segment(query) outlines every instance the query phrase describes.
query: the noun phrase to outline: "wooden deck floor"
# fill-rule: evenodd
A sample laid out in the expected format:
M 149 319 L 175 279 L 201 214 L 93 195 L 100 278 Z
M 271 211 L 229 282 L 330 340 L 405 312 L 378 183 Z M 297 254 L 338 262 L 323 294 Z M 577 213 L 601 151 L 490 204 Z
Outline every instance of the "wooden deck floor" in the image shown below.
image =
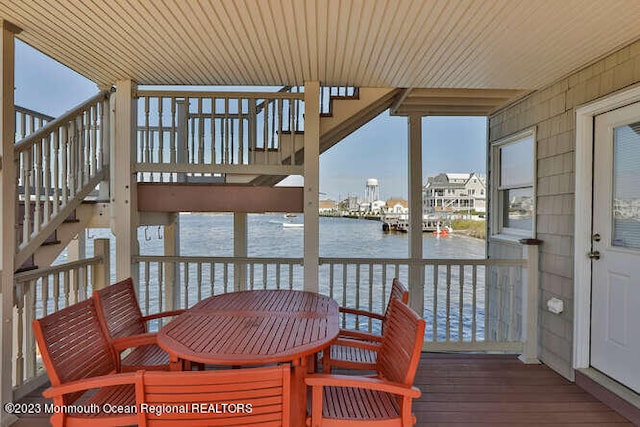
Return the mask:
M 436 354 L 424 353 L 415 382 L 423 393 L 420 399 L 414 402 L 413 410 L 417 417 L 419 427 L 448 426 L 471 426 L 478 427 L 502 425 L 507 426 L 529 425 L 558 426 L 574 425 L 599 427 L 632 426 L 630 422 L 597 399 L 543 365 L 524 365 L 513 356 L 493 355 L 468 355 Z M 38 417 L 23 417 L 13 426 L 20 427 L 32 427 L 49 425 L 46 418 L 42 415 Z M 30 401 L 44 401 L 37 392 L 24 399 Z

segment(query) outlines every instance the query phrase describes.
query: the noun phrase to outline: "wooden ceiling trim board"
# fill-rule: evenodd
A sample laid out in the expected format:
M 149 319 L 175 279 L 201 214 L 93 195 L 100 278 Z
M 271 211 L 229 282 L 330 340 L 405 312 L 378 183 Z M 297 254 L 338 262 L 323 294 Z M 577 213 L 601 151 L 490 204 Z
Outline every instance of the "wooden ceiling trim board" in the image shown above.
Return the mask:
M 474 8 L 478 8 L 480 3 L 474 2 L 467 2 L 465 3 L 457 3 L 458 11 L 456 18 L 450 26 L 448 32 L 433 54 L 434 58 L 440 58 L 436 62 L 438 65 L 433 68 L 429 86 L 438 87 L 437 82 L 437 76 L 442 73 L 448 60 L 458 60 L 452 51 L 463 42 L 464 42 L 471 32 L 475 30 L 477 16 L 472 12 Z M 459 39 L 464 37 L 464 41 Z
M 449 22 L 453 22 L 457 7 L 456 4 L 449 2 L 444 2 L 444 7 L 441 13 L 435 23 L 434 29 L 431 33 L 433 38 L 424 42 L 424 50 L 422 50 L 417 58 L 430 58 L 434 57 L 434 52 L 442 42 L 442 41 L 445 36 L 445 31 L 442 27 L 443 23 Z M 432 70 L 420 70 L 418 66 L 414 66 L 415 72 L 415 77 L 411 78 L 417 80 L 417 84 L 411 86 L 420 87 L 429 86 L 428 77 L 423 74 L 429 72 Z
M 227 68 L 226 74 L 225 84 L 232 85 L 232 80 L 235 78 L 245 82 L 249 80 L 245 67 L 238 67 L 238 62 L 233 55 L 237 54 L 237 50 L 233 48 L 234 44 L 230 39 L 230 35 L 220 23 L 220 18 L 216 9 L 211 2 L 198 2 L 202 10 L 208 24 L 209 31 L 207 33 L 212 44 L 217 44 L 221 50 L 227 54 L 223 55 L 225 67 Z
M 466 43 L 457 43 L 457 45 L 451 54 L 447 62 L 440 73 L 436 73 L 434 77 L 435 81 L 434 86 L 443 87 L 447 87 L 447 82 L 451 80 L 453 75 L 459 72 L 460 68 L 465 64 L 474 53 L 477 47 L 483 43 L 481 42 L 487 35 L 488 31 L 492 24 L 492 17 L 497 12 L 499 12 L 497 3 L 483 3 L 484 7 L 480 7 L 476 16 L 478 21 L 473 32 L 469 32 L 470 37 L 466 39 Z M 460 64 L 459 58 L 464 58 Z
M 392 18 L 390 19 L 387 33 L 383 38 L 380 51 L 379 58 L 376 62 L 376 68 L 378 73 L 385 82 L 389 82 L 390 65 L 395 63 L 397 59 L 402 58 L 404 59 L 406 54 L 402 47 L 407 38 L 409 33 L 415 22 L 416 16 L 408 12 L 413 9 L 413 4 L 408 2 L 404 2 L 398 4 Z M 369 72 L 373 73 L 374 69 Z
M 372 10 L 371 19 L 367 26 L 366 34 L 363 48 L 357 65 L 356 74 L 362 76 L 363 86 L 370 86 L 374 87 L 381 86 L 385 86 L 378 81 L 373 82 L 367 79 L 366 76 L 367 70 L 370 70 L 371 63 L 372 59 L 375 54 L 375 49 L 378 43 L 378 39 L 382 28 L 388 25 L 386 14 L 383 12 L 388 9 L 389 0 L 384 0 L 385 7 L 377 7 Z M 372 2 L 379 6 L 380 2 Z M 373 34 L 370 32 L 373 30 Z
M 174 23 L 174 28 L 178 30 L 179 38 L 187 47 L 186 50 L 191 53 L 194 58 L 192 65 L 198 75 L 197 78 L 188 82 L 190 84 L 207 84 L 206 82 L 211 81 L 211 72 L 207 70 L 202 62 L 202 58 L 206 56 L 206 52 L 201 48 L 202 42 L 198 43 L 195 37 L 201 37 L 197 34 L 202 31 L 193 31 L 193 22 L 187 19 L 181 5 L 184 5 L 185 2 L 176 2 L 171 5 L 167 5 L 166 0 L 162 0 L 165 6 L 168 10 Z
M 317 0 L 303 1 L 304 20 L 307 25 L 305 26 L 306 32 L 305 36 L 309 55 L 307 59 L 309 62 L 309 74 L 304 77 L 304 80 L 309 81 L 314 81 L 318 80 L 318 38 L 317 33 L 318 29 L 317 22 Z
M 189 16 L 194 17 L 189 21 L 193 28 L 190 30 L 196 34 L 197 39 L 202 45 L 203 56 L 200 59 L 208 77 L 209 83 L 214 82 L 218 84 L 232 80 L 233 70 L 231 63 L 230 53 L 222 43 L 212 38 L 213 29 L 217 26 L 212 26 L 209 19 L 204 11 L 202 3 L 188 1 L 183 3 L 185 19 Z M 188 13 L 185 11 L 189 9 Z
M 305 79 L 311 74 L 311 65 L 309 57 L 309 48 L 307 36 L 307 29 L 306 20 L 302 21 L 306 16 L 306 8 L 305 2 L 300 2 L 296 0 L 289 0 L 291 3 L 291 22 L 295 23 L 295 38 L 299 51 L 300 62 L 302 67 L 300 75 L 300 79 L 297 83 L 301 86 L 303 84 Z
M 334 73 L 336 62 L 340 61 L 341 55 L 338 51 L 337 39 L 338 39 L 340 32 L 340 15 L 343 11 L 343 3 L 338 1 L 338 7 L 327 7 L 326 31 L 325 46 L 325 58 L 329 60 L 324 60 L 323 80 L 335 81 L 337 78 Z M 329 52 L 333 52 L 333 55 L 329 55 Z
M 280 36 L 282 28 L 279 22 L 276 21 L 272 13 L 271 5 L 271 1 L 265 1 L 261 2 L 257 2 L 257 7 L 260 11 L 260 19 L 264 28 L 271 28 L 272 30 L 267 32 L 270 42 L 272 59 L 274 62 L 275 69 L 277 70 L 277 80 L 284 82 L 290 81 L 289 70 L 291 66 L 291 61 L 284 51 Z M 277 58 L 282 58 L 282 60 L 277 60 Z
M 424 20 L 424 27 L 428 29 L 421 38 L 417 40 L 411 47 L 411 51 L 408 52 L 407 56 L 409 62 L 405 62 L 398 75 L 391 78 L 391 84 L 403 86 L 400 82 L 413 81 L 418 73 L 416 63 L 422 60 L 424 54 L 420 54 L 428 47 L 428 41 L 432 38 L 436 24 L 440 19 L 446 8 L 446 2 L 442 1 L 437 1 L 430 3 L 424 1 L 424 9 L 428 16 Z
M 420 27 L 424 25 L 428 18 L 428 13 L 427 2 L 422 1 L 418 1 L 415 10 L 414 8 L 415 14 L 408 28 L 406 35 L 398 48 L 398 52 L 402 52 L 402 57 L 399 55 L 395 55 L 393 60 L 389 62 L 388 70 L 383 70 L 382 73 L 387 76 L 387 80 L 390 82 L 395 82 L 399 72 L 404 69 L 404 64 L 408 58 L 412 57 L 410 52 L 412 49 L 419 34 Z
M 347 48 L 344 42 L 348 39 L 350 30 L 349 23 L 351 20 L 351 2 L 341 2 L 340 13 L 335 17 L 336 23 L 336 35 L 333 41 L 333 50 L 335 53 L 331 68 L 326 71 L 330 78 L 331 81 L 342 79 L 344 85 L 351 85 L 351 81 L 342 73 L 346 60 L 346 52 Z
M 305 74 L 306 62 L 305 55 L 303 55 L 302 45 L 300 37 L 300 33 L 302 32 L 302 25 L 297 25 L 296 15 L 294 8 L 297 2 L 294 0 L 282 0 L 290 3 L 283 6 L 281 15 L 287 29 L 288 30 L 286 36 L 291 49 L 296 71 L 296 76 L 301 76 Z M 300 85 L 304 82 L 299 77 L 291 80 L 290 83 L 293 85 Z
M 489 57 L 496 56 L 495 50 L 497 45 L 498 40 L 502 35 L 506 33 L 506 28 L 509 22 L 507 18 L 511 10 L 502 4 L 497 3 L 500 7 L 497 8 L 497 15 L 489 20 L 489 27 L 493 30 L 486 34 L 479 46 L 474 46 L 472 50 L 472 54 L 468 57 L 464 63 L 459 66 L 455 73 L 449 76 L 448 84 L 453 84 L 457 82 L 465 81 L 469 73 L 479 73 L 478 65 L 484 60 Z M 469 83 L 467 87 L 473 87 L 473 83 Z
M 329 8 L 325 0 L 316 0 L 316 15 L 317 35 L 318 63 L 317 67 L 318 79 L 322 80 L 326 79 L 326 63 L 330 60 L 327 55 L 329 34 L 328 33 Z
M 128 66 L 121 65 L 120 67 L 129 77 L 131 68 L 138 70 L 135 75 L 144 76 L 148 80 L 152 79 L 151 75 L 145 73 L 146 65 L 158 63 L 148 52 L 156 51 L 146 41 L 144 37 L 133 36 L 134 28 L 126 19 L 121 19 L 121 23 L 126 24 L 130 29 L 124 34 L 120 31 L 110 31 L 115 21 L 112 14 L 107 13 L 103 6 L 109 4 L 113 6 L 116 3 L 108 3 L 92 1 L 85 10 L 90 10 L 93 18 L 87 17 L 87 19 L 91 19 L 94 28 L 98 28 L 98 39 L 94 42 L 96 46 L 107 45 L 110 57 L 115 61 L 126 57 Z M 131 46 L 124 54 L 111 48 L 118 43 Z M 173 62 L 170 60 L 155 67 L 168 74 L 170 72 L 167 66 Z M 100 37 L 100 34 L 110 34 L 110 43 L 104 43 Z M 117 13 L 113 7 L 109 10 L 113 13 Z M 131 40 L 136 40 L 135 44 L 132 46 Z M 112 79 L 109 84 L 114 83 L 116 79 Z M 135 57 L 135 61 L 130 59 Z M 86 43 L 86 39 L 82 42 Z
M 164 69 L 164 81 L 172 81 L 174 77 L 172 67 L 179 67 L 180 63 L 174 55 L 169 54 L 167 49 L 161 41 L 167 38 L 160 34 L 155 20 L 149 20 L 154 15 L 144 12 L 144 4 L 134 7 L 129 3 L 123 6 L 121 2 L 114 0 L 108 3 L 98 2 L 104 5 L 110 5 L 112 13 L 110 14 L 103 11 L 104 16 L 110 16 L 110 21 L 105 20 L 106 27 L 105 32 L 117 33 L 120 37 L 122 32 L 118 30 L 118 21 L 128 27 L 129 39 L 134 40 L 142 46 L 143 50 L 154 52 L 163 52 L 159 57 L 157 53 L 152 55 L 152 59 L 141 67 L 147 69 L 151 68 L 155 70 Z M 131 78 L 139 83 L 149 83 L 158 79 L 157 73 L 144 80 L 137 70 L 129 68 L 126 74 L 118 75 L 112 74 L 110 84 L 121 78 Z M 115 42 L 110 49 L 111 55 L 118 55 Z M 151 41 L 145 36 L 152 34 Z M 146 32 L 141 32 L 141 28 L 147 28 Z
M 228 48 L 229 44 L 223 41 L 225 33 L 219 31 L 218 25 L 211 20 L 211 13 L 204 8 L 211 7 L 211 3 L 207 2 L 187 2 L 195 13 L 200 25 L 204 29 L 203 36 L 207 38 L 205 42 L 210 48 L 210 53 L 208 57 L 208 62 L 211 67 L 217 66 L 220 83 L 231 84 L 235 72 L 232 54 Z M 214 33 L 218 40 L 213 37 Z M 216 53 L 212 52 L 214 48 Z M 197 6 L 198 10 L 195 9 Z
M 250 64 L 261 64 L 259 69 L 254 65 L 250 71 L 256 75 L 262 73 L 261 84 L 266 84 L 266 82 L 275 80 L 273 70 L 273 53 L 269 50 L 265 31 L 256 26 L 256 21 L 253 16 L 256 12 L 256 8 L 243 8 L 243 5 L 238 6 L 238 2 L 233 0 L 231 9 L 235 18 L 240 26 L 236 25 L 234 28 L 237 38 L 246 40 L 251 48 L 251 54 L 259 61 L 251 61 Z
M 82 62 L 89 64 L 96 63 L 104 69 L 108 69 L 109 64 L 101 61 L 98 56 L 93 56 L 91 51 L 84 50 L 82 47 L 75 43 L 68 32 L 61 31 L 56 35 L 66 41 L 63 44 L 52 38 L 48 27 L 56 22 L 55 15 L 49 19 L 45 16 L 34 16 L 30 10 L 24 8 L 23 4 L 19 3 L 11 6 L 12 13 L 11 20 L 21 27 L 24 30 L 17 37 L 36 49 L 42 51 L 48 44 L 53 48 L 47 49 L 48 55 L 55 60 L 73 69 L 81 75 L 87 77 L 87 70 L 76 66 L 75 59 L 71 64 L 63 62 L 65 55 L 65 47 L 74 54 L 74 58 L 80 58 Z M 48 16 L 50 12 L 46 11 Z
M 258 4 L 268 8 L 269 14 L 278 43 L 280 52 L 284 58 L 284 72 L 282 82 L 283 85 L 287 85 L 294 80 L 300 68 L 296 68 L 298 64 L 294 57 L 291 42 L 290 32 L 283 12 L 280 8 L 281 6 L 281 2 L 275 1 L 269 1 L 265 2 L 259 2 Z
M 402 24 L 398 25 L 398 17 L 402 10 L 408 6 L 409 2 L 399 2 L 392 7 L 392 12 L 385 14 L 384 26 L 378 29 L 372 53 L 367 60 L 367 64 L 365 67 L 363 77 L 365 81 L 370 81 L 374 79 L 373 72 L 378 70 L 378 77 L 386 82 L 387 77 L 384 71 L 384 64 L 388 61 L 392 51 L 403 29 Z M 390 6 L 389 0 L 387 0 L 385 8 Z M 397 50 L 395 55 L 401 55 L 401 51 Z
M 257 42 L 255 31 L 247 26 L 243 17 L 238 8 L 236 2 L 232 0 L 228 2 L 220 2 L 227 16 L 227 21 L 225 24 L 225 28 L 228 32 L 234 46 L 240 46 L 243 53 L 238 60 L 246 61 L 247 69 L 252 80 L 252 84 L 258 84 L 266 79 L 266 71 L 257 64 L 265 64 L 262 61 L 254 62 L 253 58 L 260 58 L 260 54 L 256 48 L 258 41 Z
M 172 40 L 174 47 L 169 54 L 173 55 L 183 61 L 189 61 L 190 64 L 195 64 L 197 60 L 190 49 L 180 49 L 182 39 L 178 35 L 177 21 L 173 18 L 173 14 L 166 8 L 162 7 L 158 7 L 159 3 L 158 1 L 155 2 L 140 2 L 141 6 L 146 8 L 150 16 L 153 16 L 157 24 L 158 28 L 171 28 L 175 31 L 168 31 L 165 36 Z M 175 83 L 181 80 L 182 84 L 187 84 L 192 82 L 186 82 L 187 78 L 178 72 L 172 72 L 171 75 Z M 202 81 L 204 76 L 199 69 L 194 68 L 196 76 L 192 78 L 195 82 Z M 147 84 L 155 84 L 153 81 Z
M 361 27 L 364 20 L 364 13 L 362 10 L 362 1 L 357 0 L 353 2 L 348 2 L 349 6 L 349 22 L 347 31 L 347 35 L 345 38 L 345 54 L 340 72 L 340 76 L 345 76 L 345 80 L 351 84 L 352 84 L 356 81 L 355 68 L 353 64 L 355 60 L 357 43 L 358 37 L 361 32 Z M 356 5 L 360 5 L 361 6 L 356 8 Z
M 507 76 L 508 70 L 516 69 L 523 70 L 526 79 L 515 80 L 511 82 L 511 87 L 525 87 L 533 89 L 539 87 L 538 76 L 540 75 L 538 69 L 545 61 L 539 57 L 536 61 L 532 58 L 540 54 L 539 46 L 544 45 L 547 52 L 550 44 L 552 47 L 554 43 L 549 44 L 544 42 L 538 37 L 549 37 L 549 33 L 545 32 L 540 25 L 541 22 L 554 23 L 564 26 L 567 22 L 558 22 L 558 16 L 563 16 L 565 13 L 559 13 L 554 16 L 550 16 L 546 13 L 538 8 L 531 7 L 532 5 L 523 4 L 519 7 L 524 8 L 518 15 L 522 19 L 516 24 L 523 29 L 523 36 L 513 41 L 519 43 L 513 46 L 512 58 L 508 67 L 495 68 L 487 74 L 487 78 L 491 81 L 497 81 Z M 526 49 L 528 45 L 537 44 L 536 50 L 532 53 Z M 562 8 L 568 7 L 564 2 L 556 6 Z M 557 64 L 561 61 L 556 61 L 552 66 L 557 68 Z M 526 15 L 529 19 L 523 19 Z

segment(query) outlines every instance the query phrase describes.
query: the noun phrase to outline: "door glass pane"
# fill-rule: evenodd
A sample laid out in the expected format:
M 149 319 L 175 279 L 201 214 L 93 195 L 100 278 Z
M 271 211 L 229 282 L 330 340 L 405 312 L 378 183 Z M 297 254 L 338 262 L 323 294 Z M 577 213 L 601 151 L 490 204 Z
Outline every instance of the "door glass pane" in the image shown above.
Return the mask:
M 612 246 L 640 249 L 640 122 L 628 125 L 619 127 L 614 129 L 613 176 L 613 192 L 612 215 L 613 221 Z

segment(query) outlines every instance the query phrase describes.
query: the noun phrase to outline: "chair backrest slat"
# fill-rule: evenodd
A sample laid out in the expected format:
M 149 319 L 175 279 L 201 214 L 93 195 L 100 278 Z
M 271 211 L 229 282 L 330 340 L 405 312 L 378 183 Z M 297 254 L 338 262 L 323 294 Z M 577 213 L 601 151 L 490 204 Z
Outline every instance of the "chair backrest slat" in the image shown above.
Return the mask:
M 32 321 L 34 334 L 52 385 L 58 385 L 76 380 L 109 374 L 116 370 L 116 361 L 107 337 L 106 337 L 98 319 L 97 311 L 93 297 L 53 313 L 43 318 Z M 80 394 L 65 395 L 65 403 L 72 403 Z
M 218 426 L 235 425 L 264 425 L 289 426 L 290 376 L 290 367 L 285 365 L 272 367 L 219 371 L 195 372 L 165 372 L 139 371 L 137 378 L 137 398 L 138 404 L 144 403 L 169 407 L 179 407 L 185 405 L 186 413 L 170 413 L 158 414 L 151 411 L 140 411 L 139 416 L 139 426 L 196 425 Z M 225 414 L 221 404 L 233 404 L 233 407 L 228 406 Z M 217 407 L 209 406 L 218 403 Z
M 116 338 L 146 333 L 147 329 L 138 302 L 134 288 L 132 279 L 129 278 L 99 290 L 94 293 L 100 317 L 111 338 Z
M 384 319 L 382 325 L 382 331 L 384 331 L 384 328 L 389 316 L 391 304 L 391 302 L 394 298 L 398 299 L 404 303 L 408 305 L 409 294 L 408 289 L 402 284 L 398 278 L 394 278 L 392 282 L 392 286 L 387 306 L 384 315 Z
M 390 306 L 390 312 L 385 329 L 381 348 L 378 354 L 376 368 L 378 374 L 388 380 L 408 385 L 412 385 L 419 361 L 424 339 L 425 321 L 407 305 L 396 299 L 392 299 Z

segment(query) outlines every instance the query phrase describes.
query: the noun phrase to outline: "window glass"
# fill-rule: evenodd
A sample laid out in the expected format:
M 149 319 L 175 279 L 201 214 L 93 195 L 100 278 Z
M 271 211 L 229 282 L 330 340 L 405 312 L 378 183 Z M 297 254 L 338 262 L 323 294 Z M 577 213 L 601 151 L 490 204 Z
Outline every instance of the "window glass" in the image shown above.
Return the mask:
M 527 188 L 512 189 L 503 191 L 503 227 L 512 228 L 522 230 L 532 230 L 533 222 L 533 187 L 525 187 Z
M 614 135 L 613 187 L 612 214 L 613 221 L 612 246 L 640 249 L 640 122 L 615 128 Z
M 507 144 L 500 148 L 500 187 L 510 187 L 526 185 L 531 185 L 533 177 L 533 135 L 515 143 Z

